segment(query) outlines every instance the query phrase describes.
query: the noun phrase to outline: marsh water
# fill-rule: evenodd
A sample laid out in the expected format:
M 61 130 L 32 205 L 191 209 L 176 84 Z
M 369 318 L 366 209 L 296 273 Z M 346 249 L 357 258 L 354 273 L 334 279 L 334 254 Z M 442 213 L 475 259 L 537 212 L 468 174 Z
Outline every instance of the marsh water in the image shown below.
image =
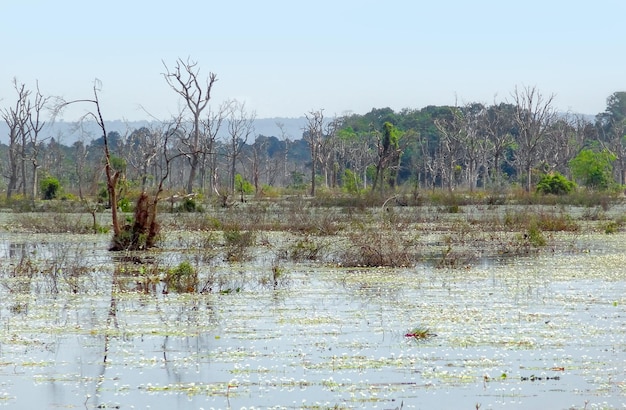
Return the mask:
M 108 235 L 30 235 L 6 233 L 0 235 L 1 280 L 0 293 L 0 406 L 13 409 L 117 408 L 121 409 L 360 408 L 397 409 L 530 409 L 617 409 L 626 407 L 626 257 L 623 233 L 578 235 L 566 252 L 543 252 L 537 255 L 485 259 L 469 267 L 438 268 L 426 263 L 409 268 L 346 268 L 329 264 L 282 262 L 280 281 L 275 279 L 261 249 L 255 262 L 204 264 L 198 273 L 200 284 L 212 283 L 197 292 L 174 292 L 156 280 L 146 281 L 146 266 L 107 251 Z M 190 256 L 181 250 L 150 258 L 151 264 L 173 264 Z M 427 329 L 426 337 L 414 337 L 416 329 Z

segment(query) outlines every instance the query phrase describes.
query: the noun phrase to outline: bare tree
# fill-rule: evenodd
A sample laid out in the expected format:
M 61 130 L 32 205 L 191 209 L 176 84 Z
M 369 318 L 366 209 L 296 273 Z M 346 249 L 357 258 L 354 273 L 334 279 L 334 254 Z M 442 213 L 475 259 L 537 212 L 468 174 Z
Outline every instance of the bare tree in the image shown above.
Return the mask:
M 9 130 L 8 171 L 8 175 L 4 175 L 8 179 L 7 190 L 7 199 L 11 198 L 13 193 L 17 190 L 20 168 L 20 163 L 22 163 L 22 144 L 26 131 L 31 113 L 31 108 L 29 104 L 29 97 L 31 92 L 27 90 L 25 84 L 18 84 L 17 79 L 14 78 L 13 83 L 18 96 L 14 106 L 1 111 L 2 117 L 5 121 Z
M 435 119 L 435 124 L 440 134 L 439 157 L 440 159 L 439 164 L 441 168 L 442 186 L 445 184 L 448 190 L 452 190 L 457 167 L 462 157 L 463 142 L 466 137 L 466 130 L 463 123 L 462 113 L 459 107 L 451 107 L 449 116 Z
M 101 111 L 98 95 L 99 88 L 101 84 L 99 80 L 95 80 L 93 88 L 94 99 L 85 99 L 69 101 L 59 100 L 54 109 L 55 115 L 61 112 L 68 105 L 80 103 L 87 103 L 95 105 L 95 111 L 89 111 L 83 118 L 88 117 L 92 118 L 97 124 L 101 130 L 104 146 L 105 173 L 107 184 L 107 189 L 111 206 L 113 232 L 114 238 L 114 242 L 119 239 L 122 232 L 120 222 L 118 218 L 117 203 L 117 185 L 121 174 L 119 170 L 115 171 L 111 165 L 111 156 L 105 124 Z
M 261 165 L 264 158 L 268 163 L 269 161 L 267 154 L 267 147 L 268 143 L 267 138 L 263 138 L 257 137 L 251 147 L 251 153 L 247 157 L 248 161 L 250 164 L 250 172 L 255 190 L 255 194 L 258 195 L 261 193 L 260 184 L 260 180 L 262 169 Z M 269 168 L 266 172 L 273 172 Z
M 340 119 L 334 118 L 324 124 L 323 130 L 324 130 L 317 154 L 317 159 L 322 168 L 325 186 L 327 187 L 336 185 L 337 180 L 336 171 L 337 137 L 337 132 L 340 126 Z
M 207 173 L 209 178 L 209 196 L 217 192 L 216 179 L 217 167 L 216 142 L 217 136 L 230 109 L 231 101 L 226 101 L 215 111 L 208 107 L 208 116 L 201 122 L 203 139 L 203 145 L 201 167 L 200 171 L 201 175 L 201 187 L 204 192 Z
M 512 145 L 514 141 L 512 133 L 514 106 L 502 103 L 498 105 L 495 104 L 489 107 L 483 118 L 483 128 L 487 138 L 488 144 L 485 155 L 490 154 L 487 163 L 490 170 L 490 180 L 498 185 L 502 182 L 501 173 L 501 162 L 503 162 L 506 150 Z
M 555 170 L 565 175 L 569 174 L 569 163 L 585 146 L 584 121 L 581 117 L 567 114 L 555 120 L 551 126 L 550 135 L 546 140 L 540 155 L 539 159 L 544 162 L 547 171 L 551 171 Z
M 147 149 L 143 150 L 143 155 L 141 159 L 145 164 L 137 163 L 138 167 L 141 171 L 140 176 L 144 176 L 148 169 L 153 163 L 153 159 L 158 155 L 157 150 L 161 150 L 161 162 L 155 162 L 164 168 L 158 173 L 154 173 L 160 175 L 157 186 L 150 195 L 147 191 L 147 184 L 142 184 L 142 191 L 137 200 L 132 221 L 122 226 L 118 218 L 117 202 L 118 194 L 116 188 L 122 174 L 122 170 L 114 170 L 111 164 L 111 156 L 109 136 L 106 131 L 100 108 L 97 85 L 94 85 L 94 99 L 80 100 L 60 103 L 58 110 L 70 104 L 82 102 L 94 103 L 96 107 L 96 112 L 88 112 L 87 116 L 93 117 L 99 126 L 103 134 L 105 161 L 105 172 L 107 180 L 107 188 L 110 199 L 114 233 L 110 249 L 111 251 L 148 249 L 155 246 L 159 234 L 160 228 L 157 218 L 157 206 L 164 188 L 164 184 L 169 176 L 172 161 L 186 154 L 179 151 L 175 154 L 170 142 L 178 136 L 181 125 L 180 117 L 169 123 L 158 128 L 154 127 L 149 130 L 142 130 L 141 134 L 150 141 L 144 141 Z M 137 134 L 137 138 L 142 139 Z
M 316 180 L 315 182 L 317 168 L 316 167 L 318 157 L 323 141 L 323 135 L 324 119 L 323 110 L 319 110 L 317 111 L 312 111 L 305 115 L 307 122 L 303 137 L 309 146 L 311 154 L 311 190 L 310 192 L 311 196 L 315 196 L 316 186 Z
M 37 84 L 34 100 L 29 106 L 31 108 L 28 116 L 27 133 L 27 142 L 30 149 L 30 154 L 28 157 L 32 165 L 32 197 L 34 200 L 37 196 L 38 180 L 39 158 L 39 154 L 43 141 L 39 141 L 39 135 L 45 123 L 41 118 L 42 111 L 48 102 L 49 98 L 42 95 Z
M 288 158 L 290 139 L 290 134 L 289 136 L 285 129 L 285 124 L 280 122 L 276 122 L 276 126 L 279 128 L 281 136 L 281 140 L 284 141 L 284 148 L 282 162 L 283 160 L 283 184 L 287 186 L 289 179 L 288 162 Z
M 471 103 L 464 106 L 462 110 L 462 123 L 465 131 L 462 135 L 461 148 L 462 157 L 464 161 L 464 169 L 468 186 L 471 191 L 476 190 L 480 167 L 486 168 L 486 161 L 483 154 L 486 152 L 488 143 L 487 136 L 484 129 L 484 119 L 486 115 L 486 109 L 484 105 L 479 103 Z
M 164 169 L 160 173 L 161 177 L 156 187 L 150 195 L 145 188 L 143 189 L 136 203 L 132 224 L 124 226 L 124 235 L 119 236 L 114 238 L 112 250 L 123 250 L 128 249 L 132 250 L 152 248 L 155 244 L 158 238 L 160 227 L 157 218 L 157 207 L 160 200 L 160 196 L 164 189 L 164 184 L 168 177 L 171 169 L 171 163 L 176 157 L 184 155 L 184 153 L 171 154 L 170 139 L 178 134 L 178 129 L 180 126 L 180 117 L 171 123 L 163 125 L 160 129 L 153 129 L 151 133 L 160 144 L 159 146 L 163 160 Z
M 85 199 L 83 191 L 83 183 L 85 179 L 85 175 L 87 168 L 86 163 L 88 152 L 87 148 L 83 140 L 78 140 L 73 144 L 75 159 L 75 172 L 76 170 L 79 197 L 81 201 L 84 201 Z
M 231 193 L 234 193 L 235 187 L 236 162 L 243 147 L 254 132 L 254 121 L 256 117 L 256 112 L 248 113 L 244 102 L 239 102 L 235 100 L 231 105 L 227 120 L 227 125 L 229 137 L 227 155 L 230 161 L 229 178 L 229 188 Z
M 205 109 L 210 101 L 212 88 L 217 80 L 216 74 L 210 72 L 205 84 L 202 83 L 199 77 L 199 69 L 196 62 L 189 59 L 186 62 L 179 58 L 172 70 L 163 62 L 166 71 L 163 75 L 167 83 L 184 101 L 192 116 L 192 125 L 191 135 L 183 140 L 187 150 L 185 154 L 189 160 L 190 168 L 186 190 L 189 195 L 193 192 L 193 186 L 200 163 L 202 147 L 200 122 L 202 113 Z
M 135 177 L 140 181 L 142 191 L 146 191 L 148 179 L 153 162 L 160 150 L 162 143 L 160 139 L 162 136 L 160 132 L 151 129 L 147 127 L 142 127 L 130 133 L 125 142 L 124 151 L 126 154 L 126 160 L 135 173 Z
M 554 95 L 544 98 L 535 87 L 526 87 L 520 90 L 516 87 L 512 97 L 516 108 L 514 116 L 518 129 L 518 143 L 517 156 L 518 174 L 526 173 L 526 191 L 530 192 L 532 184 L 532 169 L 537 162 L 540 153 L 541 145 L 547 137 L 555 117 L 555 112 L 552 106 Z

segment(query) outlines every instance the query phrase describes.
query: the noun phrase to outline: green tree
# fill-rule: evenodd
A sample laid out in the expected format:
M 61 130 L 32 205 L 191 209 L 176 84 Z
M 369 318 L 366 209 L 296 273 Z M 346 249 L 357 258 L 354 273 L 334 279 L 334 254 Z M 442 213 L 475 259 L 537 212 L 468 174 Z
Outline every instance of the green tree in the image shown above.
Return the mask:
M 607 98 L 607 107 L 605 112 L 601 113 L 596 116 L 596 125 L 600 135 L 600 140 L 604 147 L 606 147 L 612 152 L 616 154 L 616 161 L 615 165 L 619 179 L 619 183 L 626 184 L 626 92 L 616 92 Z
M 372 189 L 375 190 L 378 185 L 376 184 L 380 183 L 381 193 L 383 188 L 384 174 L 385 170 L 389 168 L 393 165 L 397 165 L 399 159 L 401 154 L 401 150 L 399 145 L 400 133 L 398 129 L 394 127 L 394 125 L 389 122 L 385 122 L 383 125 L 383 131 L 377 142 L 378 154 L 378 161 L 376 167 L 376 173 Z M 394 177 L 392 181 L 396 181 Z
M 576 157 L 570 161 L 570 168 L 575 179 L 584 185 L 590 188 L 603 190 L 609 188 L 613 181 L 612 175 L 613 171 L 613 163 L 616 159 L 616 155 L 605 149 L 601 151 L 595 151 L 591 149 L 583 149 Z

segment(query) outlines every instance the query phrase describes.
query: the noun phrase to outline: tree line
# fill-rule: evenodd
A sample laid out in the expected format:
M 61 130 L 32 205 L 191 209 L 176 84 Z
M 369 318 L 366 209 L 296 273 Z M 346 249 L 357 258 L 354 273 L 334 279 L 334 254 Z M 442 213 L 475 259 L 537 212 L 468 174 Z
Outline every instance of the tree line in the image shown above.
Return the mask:
M 515 88 L 511 95 L 511 101 L 491 104 L 473 103 L 451 106 L 430 106 L 420 109 L 406 109 L 396 112 L 388 108 L 375 109 L 364 115 L 352 115 L 337 119 L 338 124 L 330 128 L 323 138 L 315 138 L 308 144 L 317 146 L 312 158 L 316 156 L 325 184 L 354 186 L 387 189 L 409 184 L 417 188 L 468 189 L 498 189 L 515 183 L 530 192 L 545 175 L 560 175 L 591 189 L 606 189 L 620 187 L 626 183 L 626 153 L 624 149 L 626 141 L 626 92 L 616 92 L 607 98 L 607 109 L 594 117 L 558 112 L 553 105 L 554 95 L 544 96 L 534 87 Z
M 97 99 L 99 88 L 94 85 L 94 98 L 72 101 L 42 95 L 37 84 L 32 90 L 14 79 L 15 97 L 4 96 L 4 100 L 14 102 L 0 109 L 0 114 L 9 128 L 8 143 L 0 145 L 2 185 L 8 199 L 15 195 L 33 199 L 50 195 L 49 184 L 56 179 L 64 193 L 84 200 L 98 196 L 123 200 L 129 191 L 165 191 L 182 196 L 198 194 L 219 197 L 225 205 L 241 194 L 265 194 L 282 187 L 315 195 L 320 188 L 356 194 L 371 191 L 384 195 L 400 188 L 421 189 L 498 189 L 515 184 L 531 192 L 546 175 L 558 175 L 592 189 L 610 189 L 626 184 L 626 92 L 616 92 L 607 98 L 607 110 L 592 117 L 559 112 L 554 108 L 554 95 L 544 95 L 534 87 L 514 88 L 509 101 L 490 104 L 476 102 L 451 106 L 429 106 L 419 109 L 406 108 L 397 112 L 389 108 L 374 108 L 369 113 L 328 116 L 323 109 L 306 112 L 301 136 L 288 135 L 280 123 L 276 123 L 276 134 L 268 136 L 255 134 L 254 123 L 256 115 L 244 102 L 229 100 L 216 107 L 211 105 L 211 93 L 218 83 L 214 72 L 203 78 L 195 61 L 178 59 L 171 67 L 164 63 L 163 77 L 175 96 L 185 103 L 177 115 L 167 121 L 153 121 L 147 126 L 122 132 L 107 132 L 102 117 L 106 112 Z M 85 120 L 95 120 L 101 126 L 102 136 L 91 141 L 79 140 L 68 146 L 60 143 L 57 137 L 42 134 L 43 126 L 68 105 L 88 102 L 90 111 Z

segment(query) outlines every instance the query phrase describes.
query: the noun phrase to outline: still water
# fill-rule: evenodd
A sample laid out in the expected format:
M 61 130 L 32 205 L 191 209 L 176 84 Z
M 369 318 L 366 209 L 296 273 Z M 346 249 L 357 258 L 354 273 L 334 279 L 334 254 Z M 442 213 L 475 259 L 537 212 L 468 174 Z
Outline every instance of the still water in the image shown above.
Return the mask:
M 356 269 L 284 263 L 281 282 L 267 281 L 272 269 L 265 263 L 203 265 L 186 254 L 156 256 L 163 265 L 188 258 L 197 266 L 201 284 L 213 281 L 204 293 L 175 293 L 154 280 L 146 286 L 146 270 L 131 270 L 106 252 L 105 239 L 81 240 L 69 247 L 57 239 L 3 238 L 0 296 L 0 405 L 10 409 L 109 408 L 129 409 L 356 408 L 401 409 L 463 408 L 468 409 L 616 409 L 626 407 L 626 257 L 622 248 L 623 238 L 602 236 L 602 252 L 591 246 L 600 239 L 591 237 L 571 254 L 489 261 L 471 268 L 444 269 L 422 266 L 406 269 Z M 428 329 L 430 336 L 423 339 L 405 336 L 415 329 Z

